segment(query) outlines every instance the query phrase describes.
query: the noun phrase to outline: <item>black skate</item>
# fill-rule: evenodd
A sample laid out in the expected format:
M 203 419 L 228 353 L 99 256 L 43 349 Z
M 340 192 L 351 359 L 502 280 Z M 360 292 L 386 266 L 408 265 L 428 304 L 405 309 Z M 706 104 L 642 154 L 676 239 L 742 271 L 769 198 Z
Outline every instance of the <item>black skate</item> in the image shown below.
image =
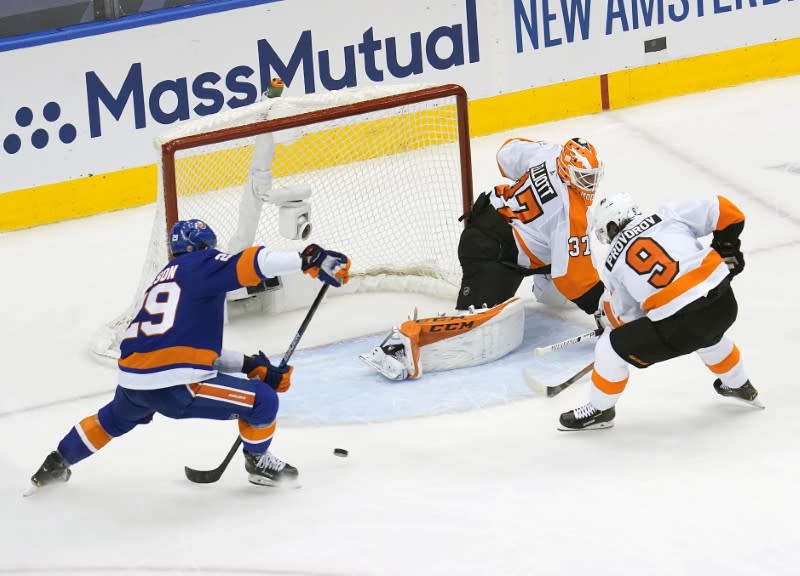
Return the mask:
M 757 398 L 758 392 L 748 380 L 741 386 L 737 388 L 731 388 L 723 384 L 720 379 L 716 379 L 713 384 L 714 388 L 718 394 L 726 397 L 730 397 L 741 401 L 749 405 L 763 409 L 765 407 Z
M 588 404 L 567 412 L 561 414 L 560 421 L 559 430 L 570 431 L 575 431 L 614 427 L 615 406 L 603 411 L 597 409 L 590 402 Z
M 68 464 L 58 451 L 53 451 L 47 457 L 43 463 L 31 478 L 32 484 L 37 488 L 50 484 L 61 482 L 67 482 L 71 476 L 71 471 Z
M 243 450 L 245 458 L 245 468 L 249 475 L 249 481 L 254 484 L 258 485 L 273 486 L 299 486 L 298 481 L 298 470 L 294 467 L 282 461 L 273 455 L 268 451 L 263 454 L 254 454 L 247 451 Z

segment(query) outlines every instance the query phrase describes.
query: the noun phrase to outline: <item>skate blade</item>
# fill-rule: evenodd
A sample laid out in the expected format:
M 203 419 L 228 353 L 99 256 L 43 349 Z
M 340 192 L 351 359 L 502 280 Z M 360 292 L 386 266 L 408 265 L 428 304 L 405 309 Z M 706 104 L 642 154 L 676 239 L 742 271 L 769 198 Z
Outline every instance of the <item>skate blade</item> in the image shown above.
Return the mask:
M 748 400 L 740 398 L 734 397 L 729 397 L 739 402 L 753 407 L 759 409 L 766 409 L 765 405 L 756 397 L 756 398 L 752 400 Z
M 579 432 L 593 430 L 605 429 L 609 428 L 614 427 L 614 422 L 612 421 L 610 422 L 604 422 L 595 424 L 582 428 L 569 428 L 559 425 L 557 429 L 561 431 L 574 432 Z
M 379 371 L 380 366 L 372 360 L 372 358 L 371 354 L 362 354 L 358 356 L 364 363 L 368 365 L 374 369 Z
M 382 364 L 375 362 L 371 353 L 369 354 L 363 354 L 358 356 L 363 362 L 375 370 L 384 377 L 390 380 L 394 381 L 405 380 L 405 370 L 397 374 L 388 373 Z
M 32 496 L 34 494 L 39 491 L 40 487 L 34 484 L 31 484 L 28 488 L 23 491 L 22 496 L 25 498 Z
M 299 488 L 302 486 L 299 480 L 275 481 L 256 475 L 249 475 L 248 479 L 251 484 L 259 486 L 264 486 L 274 488 L 281 488 L 294 489 Z

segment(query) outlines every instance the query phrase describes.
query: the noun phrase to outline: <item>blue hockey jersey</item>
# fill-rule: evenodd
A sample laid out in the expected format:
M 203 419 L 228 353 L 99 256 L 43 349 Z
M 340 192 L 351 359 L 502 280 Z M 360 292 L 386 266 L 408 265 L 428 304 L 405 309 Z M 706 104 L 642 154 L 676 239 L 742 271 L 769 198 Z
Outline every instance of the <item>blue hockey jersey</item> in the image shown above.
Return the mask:
M 160 271 L 144 294 L 142 306 L 124 334 L 119 363 L 119 386 L 132 389 L 155 389 L 201 381 L 217 375 L 213 365 L 222 350 L 225 299 L 228 291 L 258 284 L 265 276 L 259 264 L 266 261 L 263 247 L 255 246 L 233 255 L 211 249 L 188 253 L 175 257 Z

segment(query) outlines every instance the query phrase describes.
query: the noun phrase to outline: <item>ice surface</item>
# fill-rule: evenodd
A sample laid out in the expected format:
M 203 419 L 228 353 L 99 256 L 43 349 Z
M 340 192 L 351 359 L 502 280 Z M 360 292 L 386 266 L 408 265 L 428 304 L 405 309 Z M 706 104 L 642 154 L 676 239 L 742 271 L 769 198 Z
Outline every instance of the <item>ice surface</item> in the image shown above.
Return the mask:
M 748 217 L 742 243 L 748 267 L 734 282 L 741 312 L 732 332 L 767 410 L 759 411 L 714 394 L 711 375 L 693 355 L 633 373 L 611 430 L 578 433 L 557 432 L 557 414 L 587 401 L 585 379 L 551 400 L 523 392 L 520 373 L 502 363 L 459 375 L 463 386 L 429 380 L 388 385 L 359 366 L 363 395 L 350 378 L 351 351 L 305 358 L 311 348 L 371 335 L 365 342 L 406 318 L 416 304 L 424 315 L 445 310 L 448 302 L 395 294 L 332 298 L 323 303 L 298 349 L 296 390 L 286 395 L 273 452 L 300 468 L 303 489 L 284 491 L 250 486 L 238 459 L 216 485 L 198 486 L 184 480 L 182 466 L 215 467 L 237 435 L 234 423 L 156 419 L 76 466 L 69 484 L 22 499 L 28 478 L 69 427 L 110 399 L 114 372 L 90 359 L 86 347 L 94 328 L 122 311 L 137 283 L 152 218 L 152 206 L 0 235 L 3 373 L 0 389 L 0 574 L 425 575 L 524 575 L 589 574 L 593 576 L 796 575 L 800 564 L 798 388 L 793 365 L 800 308 L 793 282 L 800 244 L 800 116 L 797 112 L 800 76 L 716 91 L 475 139 L 473 166 L 478 190 L 499 182 L 493 152 L 512 135 L 559 140 L 578 135 L 591 139 L 607 162 L 603 191 L 628 190 L 646 210 L 672 199 L 724 194 L 738 204 Z M 303 311 L 270 320 L 248 318 L 226 336 L 229 347 L 281 356 L 303 318 Z M 376 392 L 382 386 L 404 391 L 402 418 L 365 423 L 361 415 L 383 402 L 381 415 L 392 417 L 391 405 Z M 425 403 L 446 400 L 453 412 L 410 418 Z M 500 380 L 504 397 L 484 401 Z M 334 446 L 350 450 L 348 459 L 333 457 Z M 322 424 L 309 424 L 309 413 L 324 416 Z M 426 385 L 444 389 L 437 397 Z

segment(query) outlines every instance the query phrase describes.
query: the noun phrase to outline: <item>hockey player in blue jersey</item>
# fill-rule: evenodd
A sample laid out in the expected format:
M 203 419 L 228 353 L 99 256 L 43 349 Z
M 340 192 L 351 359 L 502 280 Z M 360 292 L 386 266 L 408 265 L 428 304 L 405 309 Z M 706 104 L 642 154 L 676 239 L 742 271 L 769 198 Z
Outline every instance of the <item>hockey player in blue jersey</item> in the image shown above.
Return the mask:
M 262 246 L 250 247 L 236 254 L 226 254 L 216 249 L 217 239 L 211 228 L 201 220 L 184 220 L 174 224 L 169 239 L 170 259 L 145 292 L 142 305 L 124 335 L 118 367 L 118 384 L 113 399 L 96 413 L 83 419 L 67 433 L 31 479 L 35 487 L 69 480 L 71 467 L 99 450 L 111 440 L 149 422 L 156 413 L 172 418 L 238 419 L 240 436 L 243 442 L 246 469 L 253 484 L 276 485 L 297 483 L 298 470 L 272 455 L 269 448 L 275 430 L 279 401 L 276 393 L 289 389 L 293 366 L 274 366 L 262 352 L 251 356 L 222 348 L 225 298 L 227 292 L 259 283 L 262 279 L 301 271 L 337 288 L 348 281 L 350 264 L 348 256 L 311 244 L 301 253 L 271 251 Z

